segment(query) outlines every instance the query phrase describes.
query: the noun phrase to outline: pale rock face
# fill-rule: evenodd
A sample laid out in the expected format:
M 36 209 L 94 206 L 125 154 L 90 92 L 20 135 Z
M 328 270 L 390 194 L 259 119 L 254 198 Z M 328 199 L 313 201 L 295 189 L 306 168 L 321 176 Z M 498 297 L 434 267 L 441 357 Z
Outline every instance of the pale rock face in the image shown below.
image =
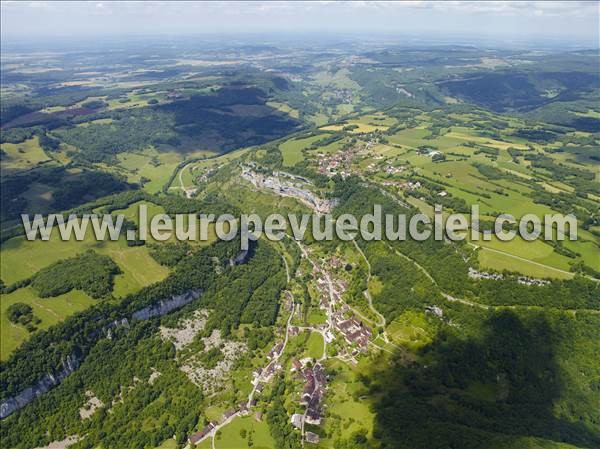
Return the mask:
M 81 438 L 77 435 L 73 435 L 59 441 L 55 441 L 43 447 L 39 447 L 35 449 L 66 449 L 71 446 L 78 442 Z
M 132 315 L 132 320 L 144 320 L 164 315 L 176 309 L 188 304 L 199 297 L 202 293 L 201 290 L 195 289 L 180 295 L 175 295 L 168 299 L 159 301 L 159 302 L 135 312 Z
M 63 369 L 55 374 L 49 373 L 36 384 L 24 390 L 20 393 L 6 400 L 0 404 L 0 418 L 3 419 L 31 402 L 37 397 L 45 393 L 53 387 L 57 385 L 70 374 L 76 370 L 81 362 L 80 358 L 70 355 L 63 363 Z
M 0 419 L 3 419 L 32 402 L 36 398 L 42 395 L 62 382 L 62 380 L 77 369 L 83 359 L 72 354 L 63 361 L 62 369 L 55 373 L 49 373 L 35 384 L 27 388 L 16 395 L 7 399 L 0 404 Z M 130 320 L 144 320 L 156 317 L 161 316 L 174 310 L 188 304 L 199 297 L 202 293 L 200 289 L 195 289 L 180 295 L 175 295 L 170 298 L 161 300 L 154 304 L 133 313 Z M 105 329 L 105 335 L 110 338 L 111 334 L 110 329 L 112 327 L 129 325 L 127 319 L 122 319 L 114 322 Z

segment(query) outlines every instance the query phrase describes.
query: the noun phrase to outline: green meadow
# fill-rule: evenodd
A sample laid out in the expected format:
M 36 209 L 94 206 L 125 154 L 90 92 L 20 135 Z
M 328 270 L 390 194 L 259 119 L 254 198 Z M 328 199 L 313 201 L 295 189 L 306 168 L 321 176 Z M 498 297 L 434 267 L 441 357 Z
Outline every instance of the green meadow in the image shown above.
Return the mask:
M 159 151 L 153 148 L 150 148 L 143 151 L 121 153 L 117 155 L 119 162 L 117 167 L 123 170 L 129 182 L 140 182 L 141 178 L 145 178 L 144 190 L 150 193 L 156 193 L 161 191 L 163 187 L 169 180 L 173 172 L 184 159 L 198 157 L 213 154 L 206 151 L 198 151 L 184 154 L 172 151 Z M 174 185 L 179 186 L 179 181 L 176 177 L 174 181 Z
M 413 311 L 406 311 L 399 316 L 387 326 L 386 331 L 394 343 L 407 347 L 412 350 L 416 350 L 430 343 L 434 336 L 434 332 L 428 322 L 424 313 Z
M 493 269 L 499 271 L 505 270 L 518 272 L 530 277 L 541 278 L 547 278 L 568 279 L 573 277 L 573 273 L 566 272 L 547 265 L 540 264 L 526 259 L 522 259 L 508 253 L 502 253 L 484 248 L 482 248 L 478 254 L 478 261 L 483 269 Z
M 323 146 L 319 146 L 312 154 L 317 153 L 326 153 L 324 154 L 334 153 L 339 150 L 348 142 L 348 138 L 344 138 Z
M 280 145 L 279 148 L 282 154 L 284 166 L 292 166 L 301 161 L 304 160 L 304 156 L 301 151 L 307 148 L 314 143 L 330 136 L 327 134 L 322 134 L 300 139 L 294 139 L 288 140 Z
M 115 277 L 115 292 L 119 297 L 135 291 L 144 286 L 163 279 L 169 271 L 154 261 L 144 246 L 128 247 L 124 237 L 116 241 L 96 241 L 89 229 L 83 242 L 72 239 L 68 241 L 62 241 L 58 235 L 58 231 L 54 228 L 49 241 L 35 240 L 30 242 L 23 237 L 15 237 L 2 244 L 2 259 L 0 263 L 0 271 L 2 280 L 8 285 L 31 276 L 41 269 L 57 261 L 72 257 L 89 249 L 111 257 L 124 273 Z
M 312 307 L 309 313 L 308 312 L 307 320 L 308 324 L 313 325 L 318 325 L 325 324 L 327 319 L 327 318 L 324 312 L 318 308 Z
M 325 398 L 327 408 L 329 413 L 324 425 L 325 430 L 330 437 L 320 444 L 324 447 L 330 447 L 335 440 L 341 438 L 348 438 L 355 432 L 363 429 L 367 431 L 368 435 L 372 435 L 375 414 L 371 411 L 371 399 L 367 396 L 363 385 L 358 379 L 358 374 L 362 371 L 360 365 L 352 367 L 338 360 L 332 360 L 329 364 L 329 368 L 335 372 L 334 380 L 328 385 L 328 392 Z
M 323 356 L 324 344 L 324 340 L 322 334 L 318 332 L 312 332 L 309 337 L 306 343 L 306 350 L 307 356 L 315 359 L 319 359 Z
M 150 255 L 146 246 L 128 246 L 123 236 L 117 241 L 96 241 L 89 228 L 84 240 L 80 241 L 73 239 L 66 241 L 61 240 L 55 228 L 48 241 L 37 240 L 29 241 L 22 237 L 15 237 L 4 242 L 1 247 L 0 274 L 1 278 L 6 285 L 28 278 L 43 268 L 61 260 L 73 257 L 90 249 L 110 257 L 118 266 L 122 273 L 114 277 L 113 294 L 115 298 L 122 298 L 144 287 L 163 280 L 170 271 L 156 262 Z M 21 326 L 10 324 L 5 316 L 5 310 L 13 302 L 24 302 L 34 306 L 34 314 L 43 320 L 39 328 L 46 328 L 72 314 L 86 308 L 95 302 L 81 291 L 75 291 L 56 297 L 40 299 L 29 287 L 19 289 L 9 294 L 2 295 L 1 308 L 2 332 L 2 355 L 3 359 L 17 346 L 28 337 L 28 332 Z
M 274 108 L 288 115 L 293 118 L 298 119 L 300 114 L 298 110 L 293 108 L 286 103 L 267 101 L 266 105 Z
M 494 235 L 490 241 L 483 240 L 481 234 L 477 240 L 472 240 L 469 232 L 466 237 L 469 243 L 480 248 L 478 255 L 478 261 L 483 269 L 491 269 L 501 271 L 505 270 L 519 272 L 527 276 L 566 279 L 572 278 L 573 274 L 569 272 L 571 259 L 555 252 L 551 246 L 540 240 L 526 241 L 517 236 L 513 241 L 506 242 L 498 240 Z M 586 262 L 590 261 L 594 263 L 594 248 L 597 248 L 593 242 L 570 242 L 565 240 L 564 245 L 569 248 L 574 244 L 578 249 L 584 248 L 590 252 L 583 257 Z M 407 201 L 429 217 L 433 217 L 433 208 L 424 201 L 416 198 L 410 197 Z M 444 220 L 448 217 L 449 213 L 444 211 Z
M 3 152 L 1 156 L 2 164 L 2 173 L 29 169 L 41 163 L 51 160 L 40 146 L 38 137 L 36 136 L 17 144 L 9 143 L 1 143 L 0 148 Z
M 27 304 L 32 307 L 34 316 L 40 319 L 41 323 L 37 325 L 38 329 L 46 329 L 69 316 L 85 309 L 97 302 L 82 291 L 77 290 L 52 298 L 39 298 L 31 287 L 18 289 L 11 293 L 1 295 L 0 308 L 0 360 L 6 360 L 15 349 L 32 335 L 24 327 L 10 322 L 6 315 L 6 310 L 10 305 L 18 302 Z
M 229 424 L 220 430 L 215 438 L 215 448 L 220 449 L 264 448 L 270 448 L 275 447 L 275 443 L 270 434 L 269 427 L 265 420 L 258 421 L 253 414 L 246 416 L 234 418 Z
M 544 146 L 513 135 L 524 123 L 518 120 L 510 120 L 510 126 L 501 132 L 501 137 L 494 138 L 484 134 L 473 125 L 488 116 L 477 117 L 471 114 L 452 113 L 450 117 L 461 125 L 442 129 L 437 135 L 432 134 L 435 121 L 435 116 L 417 116 L 418 125 L 404 129 L 386 138 L 388 143 L 375 146 L 373 150 L 387 160 L 408 166 L 407 173 L 424 177 L 435 182 L 453 197 L 463 199 L 468 207 L 478 204 L 481 217 L 491 219 L 502 213 L 510 213 L 518 219 L 527 214 L 534 214 L 543 219 L 544 215 L 558 213 L 549 206 L 536 202 L 536 183 L 551 193 L 572 192 L 574 187 L 556 180 L 539 178 L 539 168 L 535 173 L 529 162 L 520 156 L 514 160 L 507 150 L 512 147 L 526 154 L 533 148 L 538 152 L 546 151 Z M 483 248 L 479 254 L 479 260 L 483 268 L 517 271 L 530 276 L 569 278 L 573 276 L 569 271 L 572 264 L 579 260 L 595 270 L 600 268 L 599 249 L 596 236 L 578 226 L 578 241 L 564 241 L 562 246 L 578 254 L 576 260 L 557 253 L 551 246 L 540 241 L 528 242 L 518 238 L 511 242 L 499 242 L 496 238 L 490 242 L 472 242 Z M 442 151 L 447 159 L 433 162 L 427 154 L 418 154 L 417 149 L 422 146 Z M 490 179 L 482 174 L 474 164 L 489 165 L 505 174 L 497 179 Z M 570 153 L 548 153 L 560 163 L 578 167 L 570 158 Z M 431 206 L 420 199 L 408 197 L 408 201 L 420 208 L 424 213 L 431 214 Z M 363 168 L 377 160 L 367 158 L 359 164 Z M 495 155 L 479 151 L 482 147 L 497 151 Z M 376 175 L 385 178 L 384 173 Z

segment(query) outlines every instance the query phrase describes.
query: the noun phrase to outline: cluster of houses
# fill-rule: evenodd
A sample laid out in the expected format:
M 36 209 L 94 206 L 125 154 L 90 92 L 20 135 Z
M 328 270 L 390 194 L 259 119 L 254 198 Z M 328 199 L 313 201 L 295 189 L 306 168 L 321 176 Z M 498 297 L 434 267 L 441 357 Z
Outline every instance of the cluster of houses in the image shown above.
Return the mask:
M 443 156 L 442 152 L 434 148 L 422 147 L 421 147 L 417 150 L 417 154 L 421 155 L 425 155 L 433 159 L 437 157 Z
M 316 279 L 317 286 L 322 293 L 321 298 L 321 307 L 327 308 L 329 300 L 329 283 L 327 279 L 323 276 L 321 272 L 316 272 L 321 275 Z M 343 279 L 331 279 L 332 289 L 332 294 L 334 303 L 341 302 L 341 297 L 343 293 L 348 287 L 348 282 Z
M 197 185 L 198 184 L 208 181 L 209 178 L 217 172 L 217 168 L 215 167 L 207 169 L 209 170 L 204 170 L 200 173 L 194 173 L 199 170 L 198 167 L 193 167 L 192 170 L 192 174 L 194 177 L 194 181 Z
M 344 265 L 343 261 L 341 259 L 336 256 L 331 256 L 329 260 L 329 265 L 334 268 L 339 268 Z
M 405 182 L 401 187 L 408 190 L 416 190 L 421 188 L 422 186 L 420 182 L 418 181 L 414 182 L 410 181 Z
M 267 356 L 268 360 L 273 360 L 277 358 L 278 358 L 282 351 L 284 346 L 282 342 L 280 342 L 274 346 L 268 354 Z
M 371 139 L 364 143 L 356 145 L 348 149 L 341 150 L 329 155 L 323 154 L 319 154 L 318 168 L 318 172 L 327 176 L 331 177 L 337 174 L 345 178 L 351 175 L 351 165 L 353 161 L 358 154 L 369 150 L 373 145 L 377 143 L 376 139 Z
M 403 189 L 406 188 L 406 184 L 407 183 L 398 181 L 390 180 L 386 180 L 381 182 L 382 185 L 388 187 L 394 187 Z
M 318 164 L 318 172 L 327 176 L 331 177 L 338 174 L 344 178 L 348 177 L 352 173 L 345 168 L 349 166 L 353 159 L 355 154 L 349 151 L 339 151 L 329 156 L 321 155 Z
M 191 435 L 188 440 L 191 445 L 199 444 L 198 443 L 211 434 L 211 433 L 219 424 L 224 422 L 236 415 L 244 415 L 248 413 L 248 405 L 250 405 L 245 402 L 241 402 L 236 409 L 231 409 L 224 412 L 222 416 L 222 420 L 220 422 L 212 421 L 207 424 L 203 429 L 198 432 Z
M 418 181 L 415 182 L 409 181 L 385 180 L 380 183 L 384 186 L 391 187 L 395 187 L 402 190 L 416 190 L 421 188 L 422 184 Z
M 306 442 L 313 444 L 318 444 L 320 441 L 320 437 L 316 434 L 312 432 L 308 431 L 306 432 L 305 433 L 305 438 Z
M 399 174 L 403 173 L 406 169 L 406 166 L 397 166 L 387 165 L 384 170 L 385 173 L 388 174 L 392 175 Z
M 210 434 L 215 427 L 216 427 L 217 423 L 213 422 L 211 422 L 200 431 L 191 435 L 188 440 L 190 444 L 194 445 L 198 443 Z
M 321 422 L 323 405 L 322 407 L 322 402 L 327 384 L 327 380 L 323 368 L 320 363 L 317 363 L 311 368 L 306 367 L 303 372 L 305 383 L 302 395 L 300 400 L 300 404 L 306 406 L 305 422 L 309 424 L 319 425 Z
M 316 425 L 320 425 L 323 415 L 323 400 L 327 385 L 327 379 L 322 365 L 318 363 L 311 367 L 307 365 L 310 359 L 304 359 L 301 361 L 294 360 L 292 370 L 300 372 L 304 379 L 304 385 L 299 402 L 301 406 L 306 407 L 305 414 L 296 414 L 292 415 L 291 420 L 292 425 L 299 429 L 303 429 L 304 423 Z M 305 432 L 305 440 L 310 443 L 318 443 L 319 439 L 317 434 L 307 435 L 311 432 Z
M 549 280 L 540 279 L 525 277 L 519 277 L 517 280 L 519 284 L 530 286 L 544 286 L 550 284 Z
M 264 387 L 264 382 L 269 382 L 273 376 L 276 371 L 283 367 L 278 363 L 278 359 L 283 349 L 283 343 L 279 343 L 274 346 L 268 354 L 267 359 L 271 362 L 264 368 L 258 368 L 254 371 L 253 376 L 252 384 L 256 385 L 256 391 L 260 393 Z
M 353 104 L 354 98 L 354 93 L 352 89 L 338 88 L 328 94 L 337 102 L 344 104 Z
M 505 278 L 503 274 L 499 273 L 492 273 L 481 271 L 476 270 L 469 266 L 468 277 L 475 279 L 502 280 Z M 551 282 L 544 279 L 540 279 L 522 276 L 517 278 L 517 282 L 520 284 L 530 286 L 543 286 L 547 285 Z
M 328 273 L 331 281 L 333 298 L 335 302 L 341 301 L 341 296 L 347 289 L 349 284 L 346 279 L 334 277 L 332 273 Z M 336 256 L 331 256 L 328 260 L 322 259 L 323 265 L 336 269 L 344 268 L 347 272 L 352 269 L 352 264 L 349 263 Z M 327 281 L 323 276 L 317 277 L 317 285 L 324 288 L 327 295 L 329 290 Z M 323 269 L 319 274 L 325 275 L 326 273 Z
M 175 90 L 171 90 L 173 91 L 169 91 L 166 95 L 166 98 L 170 100 L 176 100 L 184 98 L 184 95 L 179 92 Z
M 285 297 L 284 304 L 284 309 L 288 312 L 292 312 L 292 311 L 294 307 L 294 301 L 292 293 L 288 290 L 285 290 L 284 293 Z
M 469 266 L 468 275 L 469 277 L 473 279 L 481 279 L 496 280 L 500 280 L 505 279 L 503 275 L 499 273 L 490 273 L 482 271 L 475 270 L 474 268 L 470 267 Z
M 331 283 L 332 305 L 338 305 L 337 310 L 332 315 L 332 323 L 333 328 L 342 334 L 348 345 L 356 345 L 357 348 L 353 350 L 352 355 L 356 355 L 360 352 L 365 352 L 372 333 L 371 329 L 355 316 L 345 317 L 351 309 L 342 301 L 342 294 L 348 287 L 348 281 L 341 279 L 331 279 L 331 274 L 327 280 L 325 270 L 315 266 L 316 282 L 318 289 L 321 293 L 320 300 L 320 306 L 326 310 L 330 307 L 329 296 L 329 280 Z M 344 262 L 333 256 L 328 262 L 333 266 L 341 266 Z M 332 342 L 335 338 L 331 330 L 327 330 L 324 337 L 328 343 Z
M 333 325 L 344 337 L 346 341 L 349 345 L 356 344 L 360 351 L 365 351 L 372 333 L 371 329 L 355 316 L 348 319 L 344 319 L 342 311 L 336 311 L 333 316 Z

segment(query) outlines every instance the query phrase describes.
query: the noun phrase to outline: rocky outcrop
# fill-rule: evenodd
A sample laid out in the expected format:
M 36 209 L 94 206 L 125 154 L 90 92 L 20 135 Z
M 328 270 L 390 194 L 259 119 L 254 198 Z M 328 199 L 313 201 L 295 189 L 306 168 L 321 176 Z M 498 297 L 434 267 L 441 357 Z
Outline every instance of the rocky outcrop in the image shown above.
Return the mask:
M 234 257 L 230 259 L 229 264 L 230 262 L 230 266 L 233 266 L 243 264 L 247 261 L 250 255 L 250 251 L 248 250 L 240 250 Z
M 27 388 L 20 393 L 6 400 L 0 404 L 0 418 L 3 419 L 31 402 L 36 398 L 47 392 L 53 387 L 59 384 L 65 378 L 79 367 L 81 362 L 81 358 L 71 355 L 66 358 L 62 365 L 62 369 L 56 373 L 50 373 L 33 386 Z
M 242 169 L 242 177 L 247 180 L 259 189 L 266 189 L 271 191 L 280 196 L 296 198 L 303 203 L 320 214 L 330 213 L 338 203 L 338 199 L 328 199 L 320 198 L 303 183 L 297 184 L 292 184 L 282 181 L 276 176 L 269 176 L 255 172 L 245 165 Z
M 62 369 L 55 373 L 49 373 L 34 385 L 27 388 L 18 394 L 3 401 L 0 405 L 0 419 L 3 419 L 30 403 L 36 398 L 42 395 L 62 382 L 66 377 L 77 369 L 84 358 L 71 355 L 66 358 L 62 365 Z M 135 312 L 131 315 L 131 321 L 140 320 L 145 320 L 161 316 L 190 303 L 201 296 L 202 292 L 200 289 L 194 289 L 180 295 L 175 295 L 167 299 L 163 299 L 152 305 L 139 310 Z M 112 338 L 112 329 L 116 327 L 129 327 L 129 321 L 126 317 L 114 321 L 97 334 L 104 335 L 109 338 Z
M 159 301 L 159 302 L 147 307 L 133 313 L 131 317 L 132 320 L 144 320 L 164 315 L 172 311 L 190 303 L 201 296 L 202 291 L 198 289 L 194 289 L 180 295 L 175 295 L 168 299 Z

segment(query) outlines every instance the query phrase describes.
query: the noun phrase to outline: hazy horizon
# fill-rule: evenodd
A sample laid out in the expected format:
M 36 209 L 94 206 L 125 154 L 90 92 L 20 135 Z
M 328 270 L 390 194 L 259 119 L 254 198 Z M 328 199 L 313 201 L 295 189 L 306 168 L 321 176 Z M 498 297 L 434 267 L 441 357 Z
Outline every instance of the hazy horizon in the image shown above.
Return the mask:
M 22 2 L 2 1 L 2 38 L 5 44 L 32 42 L 45 38 L 68 39 L 76 36 L 82 39 L 115 37 L 172 36 L 250 35 L 264 41 L 276 34 L 280 36 L 297 36 L 303 34 L 348 37 L 412 37 L 426 42 L 451 38 L 473 43 L 494 41 L 509 46 L 529 42 L 543 42 L 567 46 L 598 47 L 599 35 L 599 2 L 418 2 L 143 2 Z

